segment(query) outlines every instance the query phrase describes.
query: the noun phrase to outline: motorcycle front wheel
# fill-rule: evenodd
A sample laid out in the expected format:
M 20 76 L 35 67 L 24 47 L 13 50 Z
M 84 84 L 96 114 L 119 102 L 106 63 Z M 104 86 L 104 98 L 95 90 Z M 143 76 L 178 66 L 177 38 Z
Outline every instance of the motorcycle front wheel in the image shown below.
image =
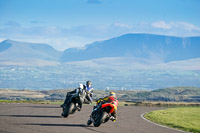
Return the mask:
M 64 108 L 63 111 L 62 116 L 66 118 L 67 117 L 69 116 L 67 115 L 74 113 L 75 112 L 74 109 L 74 103 L 70 103 L 65 110 Z
M 100 114 L 99 116 L 96 121 L 95 121 L 93 125 L 96 127 L 98 127 L 103 123 L 106 118 L 107 114 L 106 112 L 102 112 L 101 116 Z

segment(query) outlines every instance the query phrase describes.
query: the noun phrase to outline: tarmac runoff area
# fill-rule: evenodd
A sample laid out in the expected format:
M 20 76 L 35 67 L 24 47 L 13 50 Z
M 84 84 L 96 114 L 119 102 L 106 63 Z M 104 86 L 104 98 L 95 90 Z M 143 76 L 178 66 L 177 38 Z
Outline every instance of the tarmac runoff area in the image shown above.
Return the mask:
M 66 118 L 61 117 L 62 109 L 59 105 L 47 104 L 29 104 L 25 103 L 21 104 L 16 104 L 0 103 L 0 133 L 183 133 L 183 131 L 175 130 L 164 126 L 160 126 L 145 119 L 143 116 L 145 112 L 149 112 L 155 110 L 164 109 L 157 107 L 148 107 L 126 106 L 122 106 L 118 107 L 117 118 L 116 122 L 109 121 L 103 124 L 99 127 L 94 127 L 93 125 L 89 126 L 87 125 L 87 121 L 91 113 L 93 106 L 89 105 L 84 105 L 81 111 L 74 114 Z

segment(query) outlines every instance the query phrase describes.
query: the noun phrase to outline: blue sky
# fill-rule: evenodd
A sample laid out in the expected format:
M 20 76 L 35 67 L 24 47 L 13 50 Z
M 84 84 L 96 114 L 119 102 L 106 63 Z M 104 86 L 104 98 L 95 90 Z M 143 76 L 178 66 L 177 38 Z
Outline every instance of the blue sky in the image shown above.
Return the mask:
M 184 37 L 189 36 L 200 36 L 200 0 L 0 0 L 0 41 L 7 39 L 30 42 L 45 43 L 49 44 L 58 50 L 64 50 L 71 47 L 82 47 L 87 44 L 97 41 L 105 40 L 114 37 L 129 33 L 149 33 Z

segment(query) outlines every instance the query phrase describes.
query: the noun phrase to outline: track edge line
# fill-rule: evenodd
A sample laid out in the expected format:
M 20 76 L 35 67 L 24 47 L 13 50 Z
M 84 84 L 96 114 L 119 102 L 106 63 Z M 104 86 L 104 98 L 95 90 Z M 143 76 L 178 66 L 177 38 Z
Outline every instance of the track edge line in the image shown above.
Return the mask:
M 191 133 L 189 132 L 188 132 L 181 130 L 169 127 L 162 125 L 156 123 L 149 120 L 144 117 L 145 114 L 149 113 L 150 112 L 145 112 L 144 114 L 143 112 L 140 116 L 141 118 L 148 122 L 161 127 L 173 130 L 185 133 Z

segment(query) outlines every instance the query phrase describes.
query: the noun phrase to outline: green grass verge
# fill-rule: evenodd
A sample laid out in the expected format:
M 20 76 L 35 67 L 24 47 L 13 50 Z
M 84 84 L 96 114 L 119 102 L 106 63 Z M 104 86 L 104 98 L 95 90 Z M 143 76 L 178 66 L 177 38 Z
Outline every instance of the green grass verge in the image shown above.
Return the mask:
M 161 110 L 153 111 L 149 113 L 145 114 L 145 116 L 144 117 L 154 122 L 167 126 L 174 128 L 180 129 L 186 131 L 197 133 L 200 133 L 200 107 L 180 107 L 178 108 L 172 108 L 164 110 Z

